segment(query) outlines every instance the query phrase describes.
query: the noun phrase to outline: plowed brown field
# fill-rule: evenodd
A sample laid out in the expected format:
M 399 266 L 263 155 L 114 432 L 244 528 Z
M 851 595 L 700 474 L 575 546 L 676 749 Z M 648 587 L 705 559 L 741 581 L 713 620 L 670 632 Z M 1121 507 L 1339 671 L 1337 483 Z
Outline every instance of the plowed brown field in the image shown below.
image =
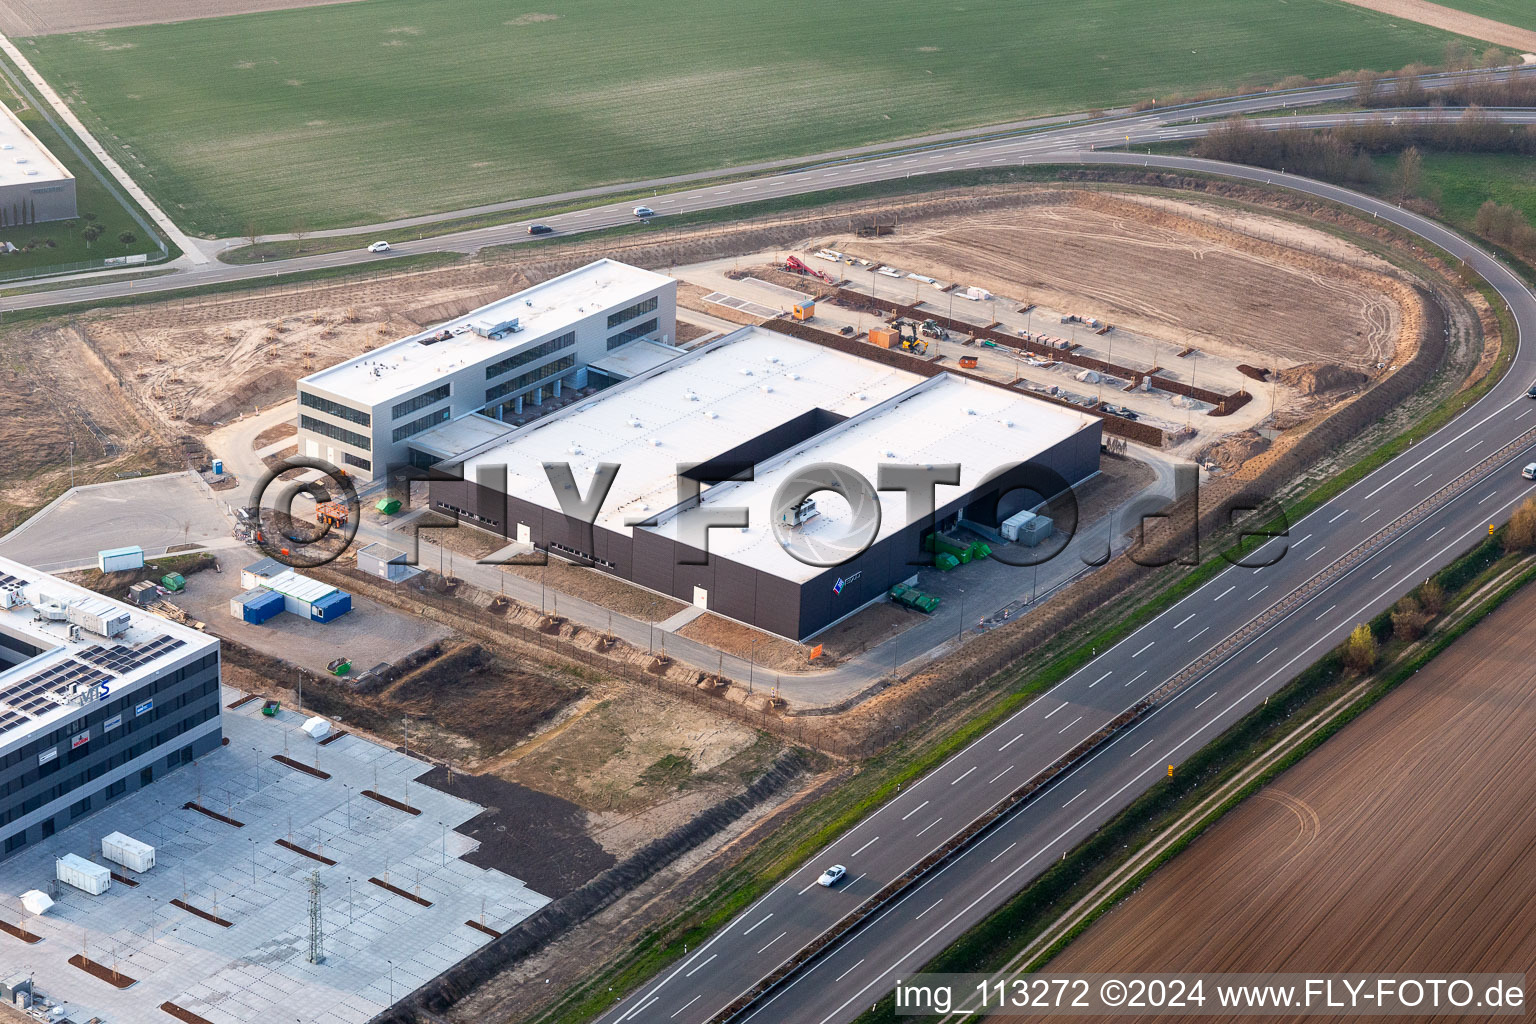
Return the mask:
M 1383 972 L 1443 971 L 1536 972 L 1536 814 L 1536 629 L 1536 588 L 1527 588 L 1451 648 L 1270 786 L 1226 817 L 1051 963 L 1050 971 Z

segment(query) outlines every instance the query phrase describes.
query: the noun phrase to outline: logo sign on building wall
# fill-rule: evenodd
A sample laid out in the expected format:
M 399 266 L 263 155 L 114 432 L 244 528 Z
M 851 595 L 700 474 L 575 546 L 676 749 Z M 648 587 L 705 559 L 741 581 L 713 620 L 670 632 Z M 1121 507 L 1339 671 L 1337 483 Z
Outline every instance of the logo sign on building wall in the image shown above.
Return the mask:
M 839 577 L 834 584 L 832 590 L 835 595 L 840 595 L 846 585 L 853 582 L 862 576 L 862 572 L 857 572 L 846 579 Z
M 57 748 L 51 748 L 41 752 L 38 757 L 38 761 L 39 765 L 45 764 L 55 759 L 58 754 Z
M 152 709 L 154 705 L 152 698 L 136 705 L 135 710 L 136 716 L 142 715 Z
M 122 717 L 120 714 L 112 717 L 105 721 L 102 726 L 103 732 L 110 731 L 120 726 L 122 721 Z
M 71 750 L 75 749 L 83 745 L 89 741 L 90 737 L 89 731 L 85 731 L 74 737 L 71 742 Z

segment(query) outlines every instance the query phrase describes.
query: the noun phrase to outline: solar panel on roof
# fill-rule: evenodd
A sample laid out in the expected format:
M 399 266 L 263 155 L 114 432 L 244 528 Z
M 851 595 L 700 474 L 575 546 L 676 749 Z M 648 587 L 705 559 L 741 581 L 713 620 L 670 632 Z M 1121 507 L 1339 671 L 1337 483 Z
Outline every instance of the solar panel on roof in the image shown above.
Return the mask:
M 77 652 L 78 657 L 120 675 L 138 668 L 184 645 L 184 640 L 164 635 L 134 646 L 117 645 L 109 647 L 94 645 Z

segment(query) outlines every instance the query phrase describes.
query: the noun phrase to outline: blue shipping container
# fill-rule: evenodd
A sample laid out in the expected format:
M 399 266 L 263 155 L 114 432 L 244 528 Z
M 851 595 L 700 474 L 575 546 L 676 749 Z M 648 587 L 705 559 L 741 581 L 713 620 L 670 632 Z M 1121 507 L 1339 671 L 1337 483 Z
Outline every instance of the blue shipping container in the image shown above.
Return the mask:
M 311 604 L 311 617 L 313 621 L 328 622 L 340 617 L 351 610 L 351 595 L 347 592 L 337 590 L 318 599 Z
M 255 624 L 261 624 L 284 611 L 284 601 L 281 595 L 271 591 L 264 590 L 245 601 L 243 608 L 243 621 Z

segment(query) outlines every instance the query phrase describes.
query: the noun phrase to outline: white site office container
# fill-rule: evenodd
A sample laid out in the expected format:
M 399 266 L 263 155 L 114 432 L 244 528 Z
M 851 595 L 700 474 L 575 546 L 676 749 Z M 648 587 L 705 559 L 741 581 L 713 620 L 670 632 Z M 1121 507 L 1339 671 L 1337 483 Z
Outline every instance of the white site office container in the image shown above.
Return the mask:
M 98 551 L 98 568 L 103 573 L 140 569 L 144 567 L 144 553 L 141 546 L 129 546 Z
M 1036 516 L 1035 512 L 1024 510 L 1005 519 L 999 526 L 999 532 L 1005 540 L 1012 542 L 1018 542 L 1020 529 Z
M 62 857 L 56 859 L 56 879 L 93 895 L 101 895 L 111 887 L 111 873 L 109 869 L 86 860 L 74 854 L 66 854 Z
M 307 719 L 300 728 L 313 739 L 318 741 L 324 739 L 330 732 L 330 726 L 327 720 L 318 716 Z
M 103 837 L 101 843 L 101 853 L 104 858 L 120 864 L 136 872 L 145 872 L 154 867 L 156 862 L 156 852 L 154 847 L 119 832 L 114 832 Z

